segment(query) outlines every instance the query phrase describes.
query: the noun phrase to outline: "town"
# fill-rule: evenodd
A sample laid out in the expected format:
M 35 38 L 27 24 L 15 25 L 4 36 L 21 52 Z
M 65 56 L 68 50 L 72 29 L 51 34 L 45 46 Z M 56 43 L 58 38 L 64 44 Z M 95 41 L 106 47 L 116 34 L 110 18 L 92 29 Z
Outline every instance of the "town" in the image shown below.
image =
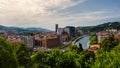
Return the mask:
M 120 60 L 119 62 L 120 56 L 120 0 L 0 0 L 0 68 L 120 68 Z
M 17 44 L 21 43 L 25 45 L 29 48 L 34 51 L 42 49 L 40 50 L 48 50 L 52 48 L 59 47 L 57 46 L 62 46 L 63 44 L 65 45 L 69 43 L 70 39 L 75 37 L 78 36 L 82 35 L 83 32 L 79 30 L 75 30 L 77 29 L 73 26 L 67 26 L 64 28 L 59 28 L 58 24 L 55 24 L 55 31 L 45 32 L 36 33 L 26 34 L 22 34 L 18 32 L 18 33 L 9 32 L 9 33 L 5 31 L 0 31 L 0 36 L 4 37 L 5 38 L 13 44 Z
M 64 28 L 60 28 L 58 24 L 55 24 L 55 31 L 45 32 L 35 33 L 31 33 L 25 34 L 17 33 L 9 32 L 9 33 L 5 31 L 0 31 L 0 36 L 4 37 L 5 38 L 13 44 L 20 44 L 20 43 L 25 45 L 32 51 L 40 51 L 38 50 L 48 51 L 52 49 L 52 48 L 56 48 L 61 46 L 65 46 L 65 45 L 69 44 L 70 40 L 73 38 L 75 38 L 73 44 L 71 45 L 76 45 L 75 42 L 79 41 L 79 38 L 80 40 L 82 36 L 89 35 L 90 33 L 90 32 L 88 33 L 84 32 L 81 30 L 76 29 L 74 26 L 67 26 Z M 100 46 L 100 44 L 98 43 L 100 43 L 105 39 L 109 37 L 110 35 L 114 35 L 114 39 L 115 38 L 119 40 L 120 40 L 120 31 L 116 29 L 106 29 L 106 30 L 95 33 L 95 34 L 97 38 L 97 39 L 93 41 L 96 41 L 96 43 L 91 44 L 90 42 L 89 44 L 89 48 L 86 48 L 90 51 L 94 51 L 95 52 L 99 50 Z M 91 43 L 91 40 L 90 41 Z
M 10 58 L 15 58 L 13 57 L 17 56 L 17 60 L 13 60 L 10 62 L 14 61 L 13 64 L 14 67 L 15 62 L 19 62 L 20 65 L 15 65 L 16 66 L 25 68 L 28 67 L 35 67 L 39 68 L 40 67 L 44 67 L 49 66 L 47 67 L 52 67 L 52 65 L 55 67 L 63 65 L 64 68 L 67 67 L 72 66 L 76 68 L 78 68 L 76 67 L 78 63 L 77 63 L 74 62 L 78 61 L 80 66 L 77 66 L 80 67 L 86 67 L 84 68 L 90 67 L 92 67 L 85 63 L 87 62 L 88 63 L 95 63 L 93 64 L 103 63 L 100 59 L 104 59 L 103 61 L 107 60 L 107 61 L 118 58 L 119 57 L 115 57 L 118 55 L 120 46 L 119 41 L 120 43 L 120 30 L 118 29 L 113 28 L 115 26 L 110 26 L 111 28 L 109 28 L 109 26 L 107 28 L 103 28 L 103 30 L 101 31 L 93 32 L 89 32 L 92 30 L 85 31 L 81 29 L 79 29 L 73 26 L 67 26 L 63 28 L 60 28 L 58 24 L 55 24 L 55 29 L 54 31 L 46 32 L 27 32 L 23 33 L 19 32 L 9 32 L 1 30 L 0 33 L 0 45 L 1 51 L 0 51 L 2 55 L 6 55 L 6 57 L 9 57 L 9 54 L 13 53 Z M 2 59 L 3 60 L 11 61 L 10 60 L 5 58 L 2 56 L 1 55 Z M 102 26 L 106 24 L 102 24 L 98 26 L 94 29 L 97 29 L 102 25 Z M 70 63 L 76 63 L 75 66 L 72 64 Z M 56 63 L 60 63 L 60 65 L 56 65 Z M 68 65 L 65 65 L 66 63 L 67 60 Z M 81 60 L 73 60 L 75 59 L 79 59 Z M 115 24 L 114 22 L 110 24 Z M 103 68 L 105 66 L 104 64 Z M 8 67 L 6 66 L 5 66 L 3 67 Z M 107 24 L 109 24 L 108 22 Z M 5 48 L 5 52 L 4 50 Z M 5 61 L 1 61 L 3 62 Z M 8 61 L 7 63 L 9 63 Z M 32 61 L 32 65 L 31 63 Z M 11 62 L 10 64 L 12 64 Z M 60 68 L 62 68 L 61 66 Z M 119 22 L 118 23 L 119 25 Z M 93 61 L 90 61 L 91 60 Z M 42 66 L 39 66 L 40 65 Z

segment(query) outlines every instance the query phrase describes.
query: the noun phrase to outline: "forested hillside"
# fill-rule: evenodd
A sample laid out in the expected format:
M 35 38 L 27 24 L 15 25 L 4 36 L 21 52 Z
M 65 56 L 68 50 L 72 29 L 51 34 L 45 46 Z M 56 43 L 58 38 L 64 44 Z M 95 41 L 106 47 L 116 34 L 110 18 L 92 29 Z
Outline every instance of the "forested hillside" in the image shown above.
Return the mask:
M 49 32 L 50 30 L 42 28 L 36 28 L 32 27 L 30 28 L 26 28 L 14 27 L 9 27 L 0 25 L 0 31 L 13 32 L 13 33 L 16 32 Z
M 94 26 L 89 26 L 83 27 L 81 26 L 77 27 L 77 29 L 82 30 L 85 32 L 89 32 L 87 31 L 92 32 L 97 32 L 102 31 L 108 29 L 120 29 L 120 22 L 110 22 L 106 23 Z

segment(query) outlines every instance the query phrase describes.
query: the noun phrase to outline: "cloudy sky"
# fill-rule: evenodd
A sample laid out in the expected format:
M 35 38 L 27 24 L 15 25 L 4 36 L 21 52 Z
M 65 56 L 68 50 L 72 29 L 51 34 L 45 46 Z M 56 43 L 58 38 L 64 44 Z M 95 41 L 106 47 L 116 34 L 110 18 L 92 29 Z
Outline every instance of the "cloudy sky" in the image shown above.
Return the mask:
M 95 25 L 107 22 L 118 21 L 120 21 L 120 0 L 0 0 L 0 25 L 10 26 L 25 27 L 40 27 L 49 29 L 53 30 L 55 24 L 59 24 L 60 27 L 64 27 L 68 25 L 71 26 L 84 26 Z

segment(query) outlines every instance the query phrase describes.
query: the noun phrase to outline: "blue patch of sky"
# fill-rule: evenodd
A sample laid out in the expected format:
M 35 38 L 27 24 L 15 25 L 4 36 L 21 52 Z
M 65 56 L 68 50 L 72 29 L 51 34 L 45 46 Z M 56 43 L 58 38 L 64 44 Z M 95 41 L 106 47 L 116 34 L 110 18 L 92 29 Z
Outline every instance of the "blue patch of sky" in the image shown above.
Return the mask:
M 108 10 L 112 10 L 113 8 L 113 11 L 117 9 L 119 9 L 120 11 L 119 7 L 120 9 L 120 0 L 87 0 L 86 2 L 78 4 L 78 5 L 71 7 L 63 11 L 67 11 L 65 12 L 69 11 L 67 12 L 71 11 L 73 13 L 79 13 L 88 12 L 97 11 Z

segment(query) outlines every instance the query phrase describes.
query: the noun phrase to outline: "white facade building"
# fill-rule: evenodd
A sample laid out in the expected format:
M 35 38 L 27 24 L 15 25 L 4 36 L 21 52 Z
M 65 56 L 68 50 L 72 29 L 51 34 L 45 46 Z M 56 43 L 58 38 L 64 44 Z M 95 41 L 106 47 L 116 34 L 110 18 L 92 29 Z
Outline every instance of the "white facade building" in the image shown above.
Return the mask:
M 62 33 L 63 31 L 64 33 L 64 31 L 68 33 L 70 37 L 70 29 L 68 28 L 58 28 L 57 33 L 59 35 L 63 34 Z
M 25 36 L 21 37 L 21 42 L 26 45 L 28 46 L 26 47 L 32 48 L 34 44 L 34 37 L 32 36 Z

